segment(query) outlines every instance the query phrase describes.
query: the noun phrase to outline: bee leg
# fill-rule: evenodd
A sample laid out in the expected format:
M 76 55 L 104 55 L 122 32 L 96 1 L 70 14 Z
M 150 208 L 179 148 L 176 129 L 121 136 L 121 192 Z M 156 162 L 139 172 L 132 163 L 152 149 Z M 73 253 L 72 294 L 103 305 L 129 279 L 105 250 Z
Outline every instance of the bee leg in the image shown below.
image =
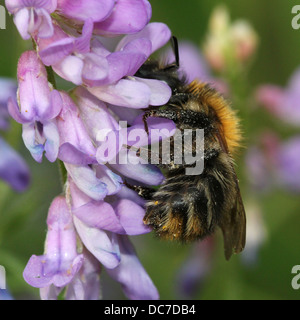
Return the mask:
M 178 118 L 179 115 L 177 111 L 167 108 L 162 110 L 160 109 L 151 109 L 146 111 L 143 116 L 144 127 L 147 134 L 149 135 L 149 130 L 147 120 L 150 117 L 158 117 L 167 119 L 172 120 L 175 122 L 179 119 Z
M 136 191 L 140 197 L 141 196 L 143 199 L 147 200 L 151 200 L 152 196 L 155 191 L 154 189 L 140 186 L 132 185 L 130 184 L 126 181 L 124 181 L 125 186 L 132 190 Z

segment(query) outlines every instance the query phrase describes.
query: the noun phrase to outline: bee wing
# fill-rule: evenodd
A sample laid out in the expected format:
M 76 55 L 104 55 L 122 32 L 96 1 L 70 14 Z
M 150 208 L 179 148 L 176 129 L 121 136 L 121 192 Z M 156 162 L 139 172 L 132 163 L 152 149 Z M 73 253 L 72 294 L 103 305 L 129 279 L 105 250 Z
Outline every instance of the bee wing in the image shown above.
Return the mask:
M 232 171 L 234 176 L 235 184 L 235 203 L 228 215 L 224 217 L 224 218 L 220 224 L 223 233 L 224 243 L 225 257 L 227 260 L 231 257 L 232 253 L 239 253 L 243 250 L 245 246 L 246 232 L 246 216 L 244 207 L 240 191 L 238 179 L 235 170 L 232 164 Z M 227 144 L 225 139 L 220 130 L 216 135 L 219 141 L 221 147 L 223 151 L 229 155 Z
M 246 217 L 244 207 L 239 190 L 239 188 L 237 191 L 235 204 L 229 213 L 222 221 L 220 225 L 223 233 L 224 243 L 225 257 L 228 261 L 232 254 L 233 253 L 239 253 L 243 250 L 245 246 L 246 230 Z

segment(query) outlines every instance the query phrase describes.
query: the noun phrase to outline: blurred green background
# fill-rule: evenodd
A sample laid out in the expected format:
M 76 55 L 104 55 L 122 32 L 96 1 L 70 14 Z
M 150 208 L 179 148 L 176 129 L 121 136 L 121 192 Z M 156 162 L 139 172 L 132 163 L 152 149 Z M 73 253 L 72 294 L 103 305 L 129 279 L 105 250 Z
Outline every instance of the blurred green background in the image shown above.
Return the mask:
M 299 244 L 300 240 L 300 194 L 290 194 L 282 190 L 274 190 L 270 193 L 255 196 L 262 210 L 267 233 L 267 238 L 259 251 L 256 264 L 251 266 L 242 263 L 240 256 L 235 256 L 228 262 L 224 259 L 222 238 L 219 232 L 216 237 L 216 249 L 213 253 L 211 268 L 193 299 L 300 299 L 300 291 L 294 290 L 291 285 L 292 275 L 291 270 L 294 265 L 300 264 Z M 166 23 L 179 40 L 183 39 L 192 41 L 201 48 L 206 34 L 209 17 L 214 7 L 224 2 L 229 9 L 232 20 L 239 18 L 247 19 L 255 29 L 260 39 L 258 50 L 248 75 L 248 86 L 254 88 L 261 83 L 271 83 L 285 86 L 292 72 L 300 65 L 300 30 L 293 30 L 291 24 L 292 16 L 291 9 L 298 1 L 274 0 L 254 0 L 250 1 L 240 0 L 217 1 L 213 0 L 150 0 L 153 12 L 152 20 Z M 7 283 L 12 294 L 17 299 L 38 299 L 38 291 L 26 284 L 22 277 L 23 269 L 32 254 L 43 254 L 43 244 L 46 233 L 46 221 L 47 211 L 51 201 L 61 190 L 57 165 L 45 161 L 41 164 L 35 163 L 26 151 L 20 138 L 22 127 L 12 121 L 12 128 L 3 134 L 9 143 L 17 149 L 26 159 L 32 171 L 32 179 L 30 189 L 22 194 L 16 194 L 0 181 L 0 265 L 5 266 L 7 274 Z M 160 241 L 150 234 L 132 238 L 139 257 L 160 292 L 161 299 L 182 299 L 176 284 L 177 274 L 191 252 L 192 245 L 184 246 Z M 7 16 L 7 30 L 0 30 L 0 76 L 15 77 L 18 58 L 23 51 L 31 47 L 30 41 L 25 42 L 21 39 L 12 22 L 11 17 Z M 254 142 L 259 133 L 267 129 L 273 129 L 283 138 L 296 134 L 297 130 L 289 127 L 272 118 L 266 111 L 260 110 L 258 118 L 244 117 L 247 112 L 238 105 L 244 125 L 248 128 L 255 128 L 256 132 L 251 132 L 248 143 Z M 119 285 L 111 281 L 104 273 L 103 277 L 104 299 L 124 299 Z M 247 198 L 248 188 L 246 182 L 240 178 L 242 194 Z M 238 161 L 240 174 L 243 178 L 243 156 Z

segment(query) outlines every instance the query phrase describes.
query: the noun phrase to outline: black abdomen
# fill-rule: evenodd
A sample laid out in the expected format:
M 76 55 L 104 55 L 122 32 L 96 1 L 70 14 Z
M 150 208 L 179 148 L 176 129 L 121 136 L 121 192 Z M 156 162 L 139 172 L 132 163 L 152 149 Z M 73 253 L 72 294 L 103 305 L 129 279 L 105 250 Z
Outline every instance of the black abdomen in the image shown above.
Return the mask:
M 160 237 L 172 240 L 188 241 L 192 241 L 203 238 L 212 233 L 222 217 L 222 210 L 228 206 L 226 196 L 232 186 L 226 179 L 220 179 L 219 174 L 215 169 L 223 163 L 217 159 L 213 159 L 214 165 L 211 163 L 206 168 L 202 174 L 197 176 L 188 176 L 183 173 L 169 176 L 159 190 L 154 193 L 151 200 L 147 203 L 146 214 L 144 220 L 145 223 L 151 226 Z M 220 167 L 217 169 L 222 169 L 222 173 L 228 171 L 227 168 Z

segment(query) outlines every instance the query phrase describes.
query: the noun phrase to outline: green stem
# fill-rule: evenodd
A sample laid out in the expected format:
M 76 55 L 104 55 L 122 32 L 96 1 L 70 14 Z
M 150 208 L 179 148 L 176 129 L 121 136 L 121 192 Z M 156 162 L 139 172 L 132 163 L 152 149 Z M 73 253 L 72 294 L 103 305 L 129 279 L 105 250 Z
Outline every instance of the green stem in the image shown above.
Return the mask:
M 46 68 L 48 80 L 52 85 L 54 89 L 57 89 L 56 81 L 53 70 L 51 66 L 46 66 Z
M 62 187 L 64 188 L 66 181 L 67 183 L 68 173 L 65 167 L 64 162 L 58 159 L 57 161 L 60 177 Z

